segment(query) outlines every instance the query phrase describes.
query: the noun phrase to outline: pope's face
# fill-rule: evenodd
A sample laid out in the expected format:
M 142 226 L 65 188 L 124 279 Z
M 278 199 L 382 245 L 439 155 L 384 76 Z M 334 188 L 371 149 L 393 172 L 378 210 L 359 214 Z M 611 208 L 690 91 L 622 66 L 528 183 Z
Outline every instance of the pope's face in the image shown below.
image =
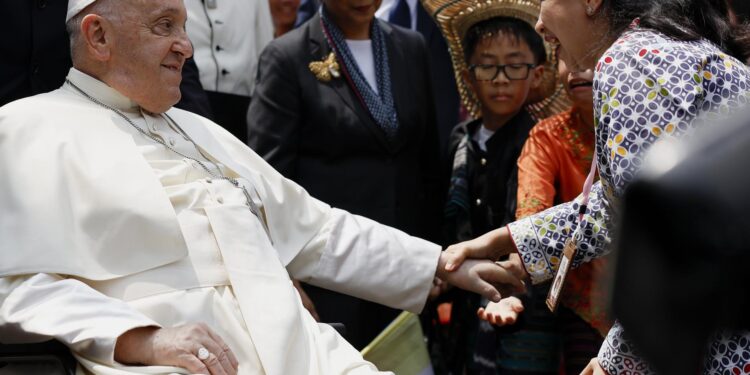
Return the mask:
M 116 89 L 133 100 L 146 110 L 155 113 L 165 112 L 181 99 L 180 84 L 182 77 L 181 71 L 186 59 L 192 56 L 192 46 L 185 31 L 186 13 L 182 0 L 164 0 L 156 1 L 134 0 L 121 0 L 122 11 L 119 18 L 113 22 L 113 40 L 109 65 L 110 71 L 118 76 Z

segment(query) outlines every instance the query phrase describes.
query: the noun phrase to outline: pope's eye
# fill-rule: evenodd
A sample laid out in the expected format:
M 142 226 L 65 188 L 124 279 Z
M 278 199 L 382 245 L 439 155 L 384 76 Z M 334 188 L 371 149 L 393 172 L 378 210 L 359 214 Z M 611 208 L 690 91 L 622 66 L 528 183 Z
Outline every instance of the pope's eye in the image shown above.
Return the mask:
M 168 34 L 172 32 L 174 24 L 171 20 L 162 20 L 155 24 L 154 29 L 155 33 L 160 34 Z

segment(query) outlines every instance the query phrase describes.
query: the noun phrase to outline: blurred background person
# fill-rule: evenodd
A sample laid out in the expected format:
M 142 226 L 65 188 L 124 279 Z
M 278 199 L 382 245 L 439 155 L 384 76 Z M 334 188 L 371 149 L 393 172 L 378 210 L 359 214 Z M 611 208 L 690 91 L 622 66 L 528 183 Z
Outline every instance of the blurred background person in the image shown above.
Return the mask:
M 271 16 L 273 20 L 274 32 L 274 37 L 278 37 L 288 32 L 294 28 L 296 22 L 298 9 L 300 5 L 300 0 L 268 0 L 269 2 Z
M 215 121 L 238 138 L 243 140 L 247 138 L 246 114 L 255 83 L 258 60 L 261 50 L 274 38 L 274 25 L 268 0 L 183 0 L 188 12 L 187 31 L 194 48 L 194 58 L 200 73 L 200 80 L 208 96 Z
M 383 0 L 376 16 L 393 24 L 419 32 L 424 37 L 430 54 L 431 76 L 436 106 L 436 112 L 441 152 L 444 158 L 449 158 L 449 138 L 453 129 L 459 122 L 460 99 L 448 47 L 446 42 L 435 22 L 426 11 L 421 3 L 417 0 Z
M 601 258 L 581 266 L 569 274 L 558 313 L 551 313 L 545 303 L 548 285 L 542 284 L 530 288 L 528 294 L 519 298 L 509 297 L 498 303 L 490 302 L 484 310 L 479 312 L 480 317 L 500 326 L 510 326 L 500 338 L 505 362 L 512 362 L 515 368 L 526 373 L 539 373 L 533 359 L 543 358 L 551 364 L 549 373 L 557 373 L 557 369 L 563 366 L 565 375 L 578 375 L 598 352 L 603 340 L 611 325 L 606 315 L 607 299 L 604 286 L 599 283 L 606 270 L 605 258 Z M 568 110 L 538 123 L 531 131 L 518 160 L 518 201 L 515 217 L 520 219 L 573 199 L 581 192 L 594 154 L 593 71 L 571 72 L 562 55 L 558 64 L 559 76 L 573 105 Z M 538 345 L 541 337 L 547 337 L 548 345 Z M 532 355 L 529 348 L 534 348 Z
M 437 130 L 429 71 L 429 56 L 420 34 L 391 25 L 374 17 L 379 1 L 326 0 L 320 10 L 305 24 L 271 42 L 261 55 L 256 89 L 248 111 L 248 144 L 285 176 L 297 182 L 315 197 L 329 202 L 335 206 L 393 226 L 413 235 L 435 240 L 439 227 L 441 196 L 439 182 L 439 156 Z M 312 286 L 305 286 L 322 321 L 345 323 L 347 338 L 355 347 L 362 349 L 397 315 L 398 311 Z
M 654 146 L 646 157 L 643 174 L 626 190 L 622 220 L 622 233 L 617 244 L 616 271 L 613 298 L 614 311 L 643 355 L 660 375 L 699 374 L 703 356 L 708 345 L 716 346 L 727 345 L 734 353 L 721 361 L 727 364 L 725 371 L 715 373 L 750 374 L 750 365 L 737 361 L 750 343 L 746 340 L 736 347 L 733 342 L 714 341 L 717 331 L 750 330 L 750 294 L 747 290 L 750 280 L 747 266 L 750 262 L 750 217 L 745 213 L 750 212 L 750 175 L 741 172 L 750 162 L 750 111 L 744 110 L 735 118 L 711 128 L 706 127 L 696 136 L 680 142 L 665 142 Z M 680 254 L 681 260 L 674 262 L 675 254 Z M 653 231 L 654 226 L 660 227 L 660 232 Z
M 295 24 L 295 28 L 300 26 L 306 22 L 315 15 L 319 8 L 321 4 L 321 0 L 301 0 L 298 10 L 297 16 Z

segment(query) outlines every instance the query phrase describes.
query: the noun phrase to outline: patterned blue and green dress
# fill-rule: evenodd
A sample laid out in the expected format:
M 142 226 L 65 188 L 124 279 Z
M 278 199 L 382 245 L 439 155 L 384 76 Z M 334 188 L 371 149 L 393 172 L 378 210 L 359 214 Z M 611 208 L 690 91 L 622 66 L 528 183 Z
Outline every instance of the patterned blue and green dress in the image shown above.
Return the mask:
M 702 119 L 725 115 L 750 102 L 750 69 L 706 40 L 688 42 L 675 40 L 655 31 L 639 27 L 637 21 L 603 54 L 596 67 L 594 85 L 596 136 L 596 155 L 600 178 L 590 193 L 588 207 L 580 226 L 576 225 L 581 196 L 572 202 L 558 206 L 508 225 L 512 237 L 534 284 L 552 278 L 558 267 L 565 242 L 573 235 L 578 251 L 572 266 L 589 261 L 610 251 L 613 221 L 617 217 L 619 198 L 641 168 L 646 152 L 652 144 L 663 138 L 684 136 L 701 123 L 713 123 Z M 750 332 L 727 332 L 717 334 L 705 362 L 704 374 L 750 373 Z M 652 374 L 653 370 L 639 356 L 623 335 L 624 331 L 618 323 L 608 333 L 598 357 L 601 365 L 610 375 Z

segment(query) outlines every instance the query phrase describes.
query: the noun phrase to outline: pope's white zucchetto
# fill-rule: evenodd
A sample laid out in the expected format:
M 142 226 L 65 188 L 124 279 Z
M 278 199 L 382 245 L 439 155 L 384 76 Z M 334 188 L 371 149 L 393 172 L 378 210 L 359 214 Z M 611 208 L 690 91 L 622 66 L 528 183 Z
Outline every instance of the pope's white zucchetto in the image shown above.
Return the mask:
M 66 17 L 66 23 L 68 21 L 79 13 L 85 8 L 95 2 L 97 0 L 69 0 L 68 5 Z

